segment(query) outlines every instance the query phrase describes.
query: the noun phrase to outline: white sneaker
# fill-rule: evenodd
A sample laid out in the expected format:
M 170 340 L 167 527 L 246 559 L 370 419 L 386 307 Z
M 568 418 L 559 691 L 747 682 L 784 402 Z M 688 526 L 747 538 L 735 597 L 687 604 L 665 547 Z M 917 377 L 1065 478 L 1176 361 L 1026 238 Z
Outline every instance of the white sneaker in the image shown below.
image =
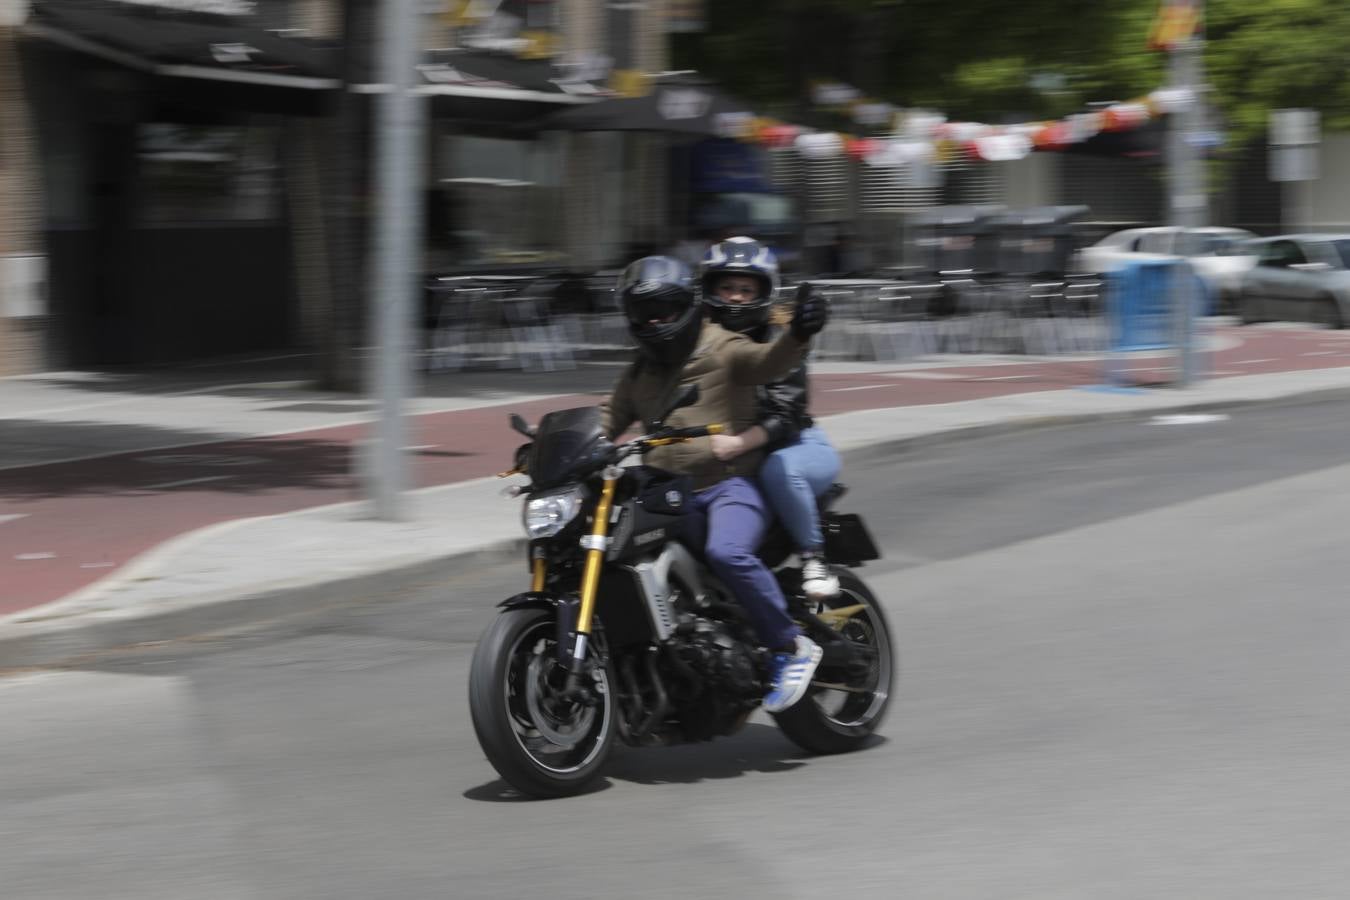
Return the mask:
M 837 596 L 841 588 L 837 577 L 833 575 L 823 558 L 816 556 L 804 556 L 803 560 L 802 575 L 802 587 L 805 594 L 809 597 L 815 599 Z
M 823 655 L 823 650 L 818 644 L 803 635 L 797 635 L 794 652 L 790 653 L 782 652 L 773 654 L 771 675 L 772 683 L 770 691 L 764 698 L 762 704 L 765 711 L 772 713 L 780 712 L 792 706 L 805 696 L 813 676 Z

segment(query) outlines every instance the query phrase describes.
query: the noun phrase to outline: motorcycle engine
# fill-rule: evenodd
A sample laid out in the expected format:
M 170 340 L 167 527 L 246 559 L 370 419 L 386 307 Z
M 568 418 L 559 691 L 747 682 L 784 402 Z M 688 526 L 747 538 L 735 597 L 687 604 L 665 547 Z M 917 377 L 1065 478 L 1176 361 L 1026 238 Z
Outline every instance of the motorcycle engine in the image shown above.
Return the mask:
M 751 649 L 735 637 L 724 623 L 699 617 L 694 620 L 692 633 L 688 634 L 676 652 L 702 680 L 706 688 L 733 695 L 738 698 L 756 698 L 763 692 Z

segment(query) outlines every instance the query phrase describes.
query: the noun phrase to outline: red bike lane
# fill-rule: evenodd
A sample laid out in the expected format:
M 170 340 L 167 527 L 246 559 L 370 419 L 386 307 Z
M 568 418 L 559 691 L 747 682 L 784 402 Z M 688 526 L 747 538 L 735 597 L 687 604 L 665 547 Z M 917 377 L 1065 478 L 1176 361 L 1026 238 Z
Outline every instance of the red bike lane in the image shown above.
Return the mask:
M 59 599 L 110 575 L 141 554 L 173 538 L 220 522 L 275 514 L 360 499 L 354 451 L 370 430 L 365 424 L 151 451 L 144 451 L 0 471 L 0 614 L 12 613 Z M 1015 394 L 1083 387 L 1102 381 L 1100 361 L 1055 360 L 813 375 L 812 410 L 822 416 L 854 411 L 948 403 Z M 415 486 L 428 487 L 488 476 L 509 467 L 512 451 L 522 440 L 506 426 L 507 412 L 518 412 L 532 421 L 551 410 L 598 402 L 597 395 L 563 394 L 545 399 L 416 416 L 410 427 Z M 1324 331 L 1242 331 L 1239 344 L 1206 356 L 1212 377 L 1350 366 L 1350 342 Z M 1133 359 L 1132 367 L 1141 383 L 1167 379 L 1167 358 Z

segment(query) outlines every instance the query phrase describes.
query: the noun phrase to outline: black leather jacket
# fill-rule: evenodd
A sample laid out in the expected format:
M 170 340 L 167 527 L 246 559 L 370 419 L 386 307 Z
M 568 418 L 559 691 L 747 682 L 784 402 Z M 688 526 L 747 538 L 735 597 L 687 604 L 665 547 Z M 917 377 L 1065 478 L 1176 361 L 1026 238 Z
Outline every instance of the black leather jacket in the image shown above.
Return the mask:
M 768 437 L 764 452 L 772 452 L 796 441 L 800 431 L 813 425 L 813 420 L 807 411 L 809 404 L 807 367 L 804 361 L 783 378 L 758 388 L 759 417 L 756 423 L 765 429 Z M 767 324 L 744 334 L 760 343 L 774 340 L 781 331 L 780 327 Z

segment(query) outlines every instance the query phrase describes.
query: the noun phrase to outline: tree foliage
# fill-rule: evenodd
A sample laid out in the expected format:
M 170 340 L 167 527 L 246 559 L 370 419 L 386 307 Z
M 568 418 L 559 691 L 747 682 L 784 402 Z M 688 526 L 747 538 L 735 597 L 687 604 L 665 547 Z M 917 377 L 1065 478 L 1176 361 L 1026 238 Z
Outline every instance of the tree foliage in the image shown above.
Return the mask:
M 1225 114 L 1234 135 L 1254 136 L 1265 130 L 1269 109 L 1288 107 L 1309 107 L 1321 110 L 1326 128 L 1350 128 L 1350 86 L 1344 75 L 1350 67 L 1350 6 L 1311 0 L 1211 0 L 1207 14 L 1208 30 L 1206 65 L 1215 105 Z
M 810 117 L 809 86 L 813 80 L 837 79 L 855 85 L 871 96 L 902 106 L 938 109 L 953 117 L 995 122 L 1062 116 L 1093 103 L 1133 99 L 1166 84 L 1166 54 L 1147 49 L 1147 37 L 1160 0 L 877 0 L 780 0 L 766 3 L 707 3 L 708 32 L 680 37 L 675 46 L 677 64 L 699 69 L 772 114 Z M 1206 14 L 1205 68 L 1211 88 L 1209 99 L 1234 145 L 1261 136 L 1271 108 L 1303 106 L 1321 109 L 1327 128 L 1350 128 L 1350 83 L 1343 75 L 1350 67 L 1350 6 L 1318 0 L 1208 0 Z

